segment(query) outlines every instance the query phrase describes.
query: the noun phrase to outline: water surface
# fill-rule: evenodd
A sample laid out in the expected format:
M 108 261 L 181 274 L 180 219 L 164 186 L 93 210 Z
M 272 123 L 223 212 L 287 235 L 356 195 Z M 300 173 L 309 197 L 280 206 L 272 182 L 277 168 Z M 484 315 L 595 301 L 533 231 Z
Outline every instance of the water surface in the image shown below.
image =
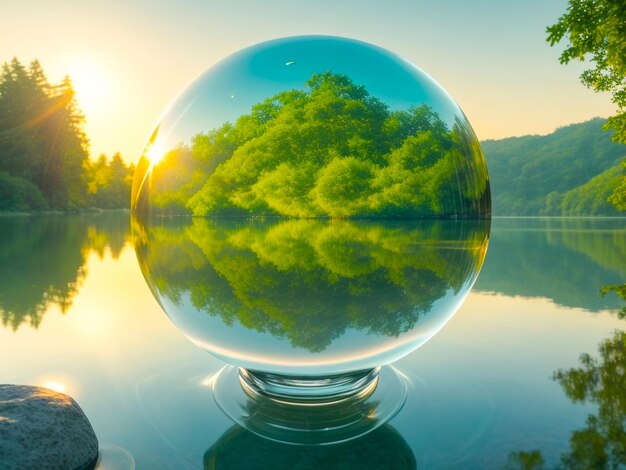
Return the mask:
M 411 382 L 408 400 L 403 410 L 385 426 L 362 439 L 319 451 L 263 441 L 232 424 L 215 406 L 206 383 L 224 364 L 189 342 L 162 313 L 142 277 L 129 237 L 128 214 L 118 214 L 0 218 L 0 375 L 2 382 L 51 386 L 74 395 L 91 420 L 106 455 L 131 455 L 138 468 L 234 468 L 234 461 L 246 468 L 288 468 L 295 462 L 307 462 L 313 467 L 373 465 L 382 454 L 394 468 L 498 468 L 540 455 L 551 468 L 570 456 L 577 437 L 595 435 L 611 455 L 609 431 L 623 425 L 623 414 L 605 412 L 614 404 L 624 403 L 624 387 L 607 388 L 603 396 L 588 383 L 583 400 L 573 403 L 571 368 L 582 367 L 578 357 L 585 352 L 597 359 L 590 370 L 598 372 L 610 367 L 610 357 L 622 362 L 619 331 L 626 331 L 626 323 L 615 315 L 622 302 L 612 294 L 600 298 L 598 291 L 603 284 L 623 283 L 626 278 L 626 219 L 494 219 L 489 248 L 482 273 L 462 308 L 432 340 L 396 364 Z M 602 357 L 597 348 L 601 345 L 615 354 Z M 371 441 L 379 444 L 377 453 L 367 452 Z M 590 429 L 588 416 L 595 417 L 596 428 Z

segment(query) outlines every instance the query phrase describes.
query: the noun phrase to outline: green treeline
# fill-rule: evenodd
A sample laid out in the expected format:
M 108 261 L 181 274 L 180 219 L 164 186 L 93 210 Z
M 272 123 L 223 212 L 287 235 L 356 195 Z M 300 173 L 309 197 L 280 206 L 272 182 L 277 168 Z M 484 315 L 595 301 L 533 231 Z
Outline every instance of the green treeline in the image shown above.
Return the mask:
M 148 229 L 136 220 L 133 227 L 136 249 L 144 274 L 159 295 L 180 306 L 189 298 L 197 315 L 204 314 L 220 318 L 227 325 L 238 324 L 245 328 L 288 339 L 293 346 L 320 352 L 348 329 L 358 329 L 368 334 L 394 337 L 412 329 L 422 316 L 430 312 L 435 302 L 450 292 L 459 293 L 480 268 L 486 249 L 488 221 L 415 221 L 408 223 L 350 221 L 298 220 L 264 221 L 246 219 L 181 218 L 163 218 Z M 177 315 L 169 309 L 168 315 Z
M 565 126 L 548 135 L 516 137 L 481 142 L 488 165 L 491 181 L 493 215 L 593 216 L 623 216 L 609 200 L 617 187 L 626 188 L 626 171 L 620 163 L 626 155 L 626 145 L 611 140 L 611 133 L 603 130 L 605 120 L 597 118 L 587 122 Z
M 84 168 L 87 181 L 88 206 L 104 209 L 112 209 L 129 208 L 130 194 L 135 169 L 133 163 L 127 166 L 118 152 L 108 161 L 106 156 L 102 155 L 95 161 L 88 160 Z
M 126 208 L 130 199 L 130 188 L 135 167 L 126 165 L 117 153 L 110 162 L 103 156 L 96 162 L 89 160 L 88 139 L 83 130 L 84 118 L 77 106 L 74 97 L 74 90 L 68 76 L 59 85 L 53 85 L 49 83 L 38 61 L 33 61 L 28 68 L 14 59 L 3 65 L 0 75 L 0 211 L 78 210 L 90 207 L 109 208 Z
M 182 212 L 200 215 L 284 215 L 292 217 L 426 216 L 430 217 L 479 212 L 484 208 L 486 175 L 480 161 L 482 157 L 470 130 L 457 121 L 450 131 L 433 111 L 423 106 L 394 112 L 347 78 L 329 73 L 313 76 L 304 90 L 292 90 L 267 99 L 233 123 L 195 137 L 190 145 L 174 149 L 154 170 L 155 184 L 151 202 L 160 212 Z M 74 100 L 74 91 L 69 77 L 56 85 L 50 84 L 37 60 L 26 67 L 16 59 L 3 65 L 0 75 L 0 211 L 75 210 L 90 208 L 127 208 L 134 166 L 127 166 L 119 154 L 94 160 L 89 158 L 88 139 L 83 130 L 84 119 Z M 610 133 L 601 130 L 605 120 L 597 119 L 565 127 L 549 135 L 517 137 L 481 143 L 489 165 L 494 215 L 621 215 L 607 199 L 626 189 L 626 171 L 620 163 L 626 154 L 626 146 L 612 141 Z
M 196 135 L 189 146 L 179 146 L 153 168 L 150 204 L 159 212 L 184 212 L 199 216 L 227 215 L 231 216 L 264 215 L 343 218 L 364 217 L 425 217 L 482 216 L 489 213 L 489 187 L 484 158 L 473 132 L 464 120 L 458 118 L 451 130 L 432 109 L 424 105 L 395 112 L 346 76 L 328 73 L 312 75 L 302 90 L 290 90 L 275 95 L 254 106 L 249 114 L 240 116 L 234 124 L 226 123 L 217 129 Z

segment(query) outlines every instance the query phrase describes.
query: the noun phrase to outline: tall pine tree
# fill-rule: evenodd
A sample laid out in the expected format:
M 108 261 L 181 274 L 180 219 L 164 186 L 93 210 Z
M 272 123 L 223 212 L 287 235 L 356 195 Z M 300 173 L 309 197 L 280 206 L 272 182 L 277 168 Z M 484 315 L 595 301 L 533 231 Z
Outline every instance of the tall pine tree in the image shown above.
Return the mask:
M 83 131 L 84 117 L 77 108 L 71 82 L 67 76 L 59 86 L 50 85 L 39 62 L 33 61 L 28 69 L 15 58 L 10 62 L 4 64 L 0 75 L 0 172 L 6 173 L 15 187 L 24 187 L 23 180 L 35 185 L 44 197 L 51 208 L 64 210 L 81 208 L 85 203 L 86 185 L 83 167 L 88 157 L 88 139 Z M 4 192 L 11 193 L 11 187 Z

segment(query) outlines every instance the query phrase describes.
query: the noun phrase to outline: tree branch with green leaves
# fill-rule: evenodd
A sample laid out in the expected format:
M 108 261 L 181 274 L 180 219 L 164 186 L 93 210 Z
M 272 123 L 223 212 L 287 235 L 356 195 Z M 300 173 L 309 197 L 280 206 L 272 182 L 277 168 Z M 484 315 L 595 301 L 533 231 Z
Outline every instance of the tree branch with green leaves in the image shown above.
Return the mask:
M 595 65 L 584 71 L 580 78 L 584 85 L 598 92 L 608 92 L 612 94 L 612 101 L 617 107 L 617 113 L 608 119 L 605 128 L 614 130 L 613 139 L 626 144 L 626 2 L 622 0 L 570 0 L 567 12 L 561 16 L 554 25 L 547 27 L 547 40 L 552 46 L 565 40 L 567 44 L 560 56 L 560 64 L 568 64 L 571 60 L 589 61 Z M 626 194 L 624 190 L 626 183 L 626 175 L 608 200 L 619 210 L 626 210 Z

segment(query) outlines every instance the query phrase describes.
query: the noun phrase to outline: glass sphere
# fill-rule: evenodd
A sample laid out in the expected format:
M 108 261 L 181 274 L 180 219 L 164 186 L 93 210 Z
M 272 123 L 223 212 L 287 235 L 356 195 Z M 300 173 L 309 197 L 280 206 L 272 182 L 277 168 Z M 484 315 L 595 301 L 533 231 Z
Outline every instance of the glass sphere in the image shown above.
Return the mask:
M 488 174 L 479 142 L 461 109 L 434 80 L 412 64 L 379 47 L 350 39 L 307 35 L 270 41 L 241 50 L 209 68 L 176 98 L 162 116 L 143 152 L 133 184 L 132 211 L 134 242 L 142 271 L 156 299 L 175 325 L 196 344 L 233 365 L 267 373 L 306 376 L 327 375 L 374 368 L 404 356 L 431 338 L 453 315 L 474 283 L 485 256 L 489 229 L 490 203 Z

